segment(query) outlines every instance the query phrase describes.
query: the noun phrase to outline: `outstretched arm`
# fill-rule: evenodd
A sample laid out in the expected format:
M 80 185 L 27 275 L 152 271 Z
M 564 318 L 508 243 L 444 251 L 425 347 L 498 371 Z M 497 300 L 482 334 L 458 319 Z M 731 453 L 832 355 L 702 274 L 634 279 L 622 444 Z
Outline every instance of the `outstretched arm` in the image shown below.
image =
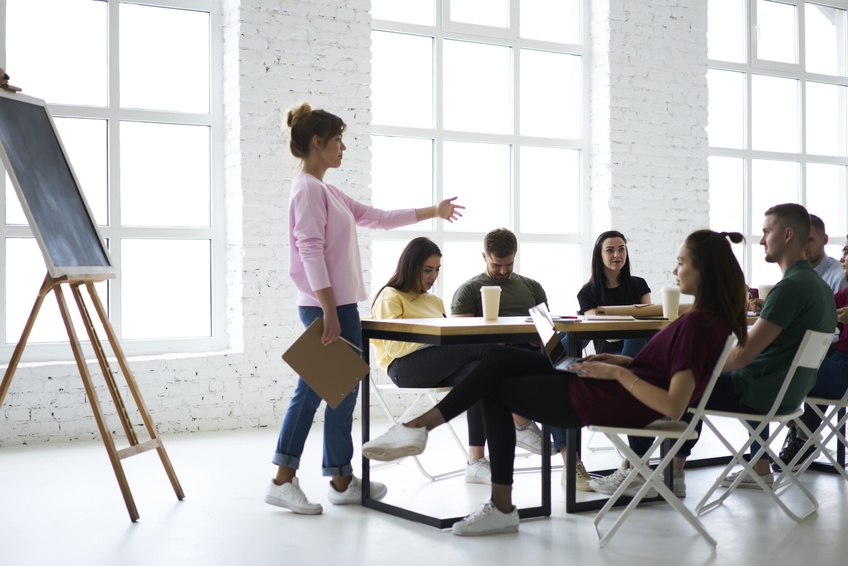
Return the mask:
M 415 209 L 417 220 L 421 221 L 437 217 L 452 223 L 463 215 L 458 210 L 466 208 L 453 202 L 459 197 L 453 197 L 444 200 L 433 206 L 417 209 Z

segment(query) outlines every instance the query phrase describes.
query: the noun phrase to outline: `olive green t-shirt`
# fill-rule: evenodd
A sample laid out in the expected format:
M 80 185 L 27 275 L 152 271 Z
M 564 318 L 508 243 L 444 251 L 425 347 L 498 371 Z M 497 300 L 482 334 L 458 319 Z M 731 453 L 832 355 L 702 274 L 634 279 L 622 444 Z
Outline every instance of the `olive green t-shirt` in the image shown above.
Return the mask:
M 807 329 L 822 332 L 834 332 L 837 322 L 836 310 L 833 291 L 813 269 L 809 260 L 800 260 L 789 266 L 783 277 L 766 297 L 760 317 L 780 326 L 782 330 L 775 340 L 748 365 L 732 372 L 735 390 L 741 394 L 741 402 L 755 410 L 765 413 L 770 409 Z M 806 395 L 815 383 L 817 370 L 799 368 L 789 387 L 779 410 L 781 414 L 798 408 Z
M 455 293 L 451 305 L 451 314 L 456 315 L 471 315 L 479 317 L 483 316 L 480 286 L 501 286 L 499 316 L 527 316 L 530 308 L 542 303 L 547 303 L 547 297 L 541 285 L 537 282 L 513 272 L 510 278 L 501 283 L 484 273 L 477 276 L 467 281 L 460 286 Z

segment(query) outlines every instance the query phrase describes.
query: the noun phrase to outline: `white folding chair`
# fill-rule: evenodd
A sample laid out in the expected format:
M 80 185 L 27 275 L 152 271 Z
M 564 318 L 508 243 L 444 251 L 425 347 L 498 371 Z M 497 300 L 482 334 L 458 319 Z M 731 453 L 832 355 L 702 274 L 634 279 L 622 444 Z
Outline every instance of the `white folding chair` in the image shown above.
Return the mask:
M 654 422 L 643 428 L 634 428 L 595 426 L 588 426 L 589 430 L 604 433 L 635 468 L 612 495 L 594 519 L 594 525 L 601 548 L 605 545 L 652 487 L 699 532 L 712 547 L 716 547 L 716 542 L 710 535 L 699 519 L 687 508 L 681 502 L 664 483 L 664 472 L 685 441 L 695 439 L 698 435 L 695 428 L 705 409 L 706 404 L 736 339 L 731 335 L 727 340 L 723 351 L 717 361 L 707 386 L 694 412 L 691 422 L 660 420 Z M 602 536 L 599 527 L 600 522 L 623 494 L 638 473 L 646 479 L 645 483 L 621 513 L 610 529 Z M 622 435 L 645 437 L 651 437 L 655 439 L 649 450 L 642 457 L 636 454 Z M 659 448 L 663 441 L 672 439 L 676 441 L 652 471 L 649 465 L 650 456 Z
M 832 341 L 832 334 L 808 330 L 805 335 L 788 370 L 781 387 L 769 411 L 764 414 L 706 410 L 702 419 L 732 455 L 731 460 L 696 507 L 696 513 L 700 516 L 720 506 L 729 495 L 736 489 L 746 474 L 752 477 L 763 491 L 771 497 L 784 512 L 795 521 L 800 522 L 818 509 L 818 502 L 787 464 L 781 461 L 771 448 L 772 443 L 789 421 L 799 418 L 803 413 L 800 407 L 790 412 L 778 414 L 778 410 L 798 368 L 818 369 Z M 710 417 L 724 417 L 736 419 L 744 425 L 749 435 L 746 442 L 737 450 L 721 433 L 712 421 Z M 779 495 L 783 490 L 774 488 L 781 485 L 785 481 L 797 486 L 812 504 L 812 509 L 799 516 L 789 508 Z M 773 486 L 768 486 L 752 466 L 767 453 L 780 466 L 781 471 Z M 722 495 L 710 501 L 710 498 L 737 463 L 743 466 L 743 471 Z M 760 441 L 762 445 L 749 462 L 745 460 L 744 455 L 755 441 Z M 760 437 L 760 433 L 774 421 L 778 425 L 764 442 Z M 748 421 L 757 423 L 754 428 Z
M 804 401 L 821 419 L 821 423 L 815 431 L 810 431 L 799 418 L 795 424 L 800 427 L 808 439 L 802 448 L 787 466 L 791 469 L 795 469 L 800 460 L 810 447 L 815 446 L 815 451 L 801 463 L 795 474 L 799 476 L 805 472 L 820 454 L 824 455 L 846 480 L 848 480 L 848 472 L 837 460 L 826 445 L 835 437 L 848 453 L 848 443 L 843 433 L 848 417 L 848 389 L 840 399 L 834 399 L 808 396 Z M 819 405 L 828 406 L 825 411 L 820 410 Z M 830 431 L 827 436 L 823 436 L 826 429 Z M 843 410 L 843 416 L 839 417 L 839 410 Z
M 448 393 L 453 387 L 417 388 L 403 388 L 393 384 L 379 384 L 375 382 L 372 374 L 370 381 L 372 391 L 383 411 L 393 425 L 405 422 L 410 415 L 425 401 L 429 401 L 434 407 L 440 399 L 436 395 Z M 446 429 L 452 437 L 463 456 L 462 467 L 442 473 L 432 474 L 425 469 L 418 456 L 411 456 L 420 473 L 430 480 L 434 481 L 463 474 L 469 457 L 465 446 L 449 422 L 444 423 Z M 396 393 L 416 396 L 400 417 L 395 418 L 382 394 L 383 391 L 392 391 Z M 399 464 L 401 460 L 379 464 L 371 463 L 371 471 Z

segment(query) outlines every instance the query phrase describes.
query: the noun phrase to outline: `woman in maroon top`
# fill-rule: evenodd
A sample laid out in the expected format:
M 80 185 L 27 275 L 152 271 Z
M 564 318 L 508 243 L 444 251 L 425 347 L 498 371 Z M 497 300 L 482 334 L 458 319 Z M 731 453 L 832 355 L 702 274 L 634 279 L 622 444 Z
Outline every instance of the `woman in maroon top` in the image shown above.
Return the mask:
M 479 363 L 476 369 L 433 409 L 408 423 L 392 427 L 387 433 L 363 445 L 363 454 L 371 459 L 390 460 L 419 453 L 424 450 L 428 431 L 457 416 L 482 399 L 490 454 L 492 485 L 491 500 L 452 527 L 455 535 L 483 535 L 517 531 L 519 515 L 511 500 L 515 436 L 510 414 L 517 413 L 551 426 L 579 428 L 589 424 L 641 427 L 661 417 L 679 418 L 689 404 L 701 396 L 729 334 L 734 333 L 742 345 L 747 339 L 746 309 L 747 299 L 744 277 L 729 242 L 742 243 L 742 235 L 701 230 L 691 234 L 680 248 L 674 273 L 681 292 L 695 296 L 693 309 L 663 329 L 633 359 L 618 355 L 604 354 L 590 356 L 573 368 L 580 373 L 555 372 L 543 354 L 506 347 L 495 347 Z

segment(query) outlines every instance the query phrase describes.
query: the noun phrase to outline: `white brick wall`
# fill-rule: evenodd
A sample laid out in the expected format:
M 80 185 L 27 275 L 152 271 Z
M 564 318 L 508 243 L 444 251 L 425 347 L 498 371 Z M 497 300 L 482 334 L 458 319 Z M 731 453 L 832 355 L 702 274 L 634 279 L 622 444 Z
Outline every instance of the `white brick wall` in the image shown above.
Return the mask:
M 226 224 L 228 232 L 227 262 L 227 324 L 232 348 L 223 353 L 130 360 L 130 365 L 161 434 L 279 425 L 297 379 L 279 357 L 301 330 L 288 273 L 287 202 L 294 164 L 282 125 L 286 108 L 304 100 L 337 113 L 348 123 L 345 161 L 341 169 L 329 171 L 326 179 L 359 200 L 370 200 L 370 20 L 368 0 L 281 1 L 277 0 L 223 0 Z M 592 234 L 612 226 L 629 236 L 638 274 L 646 276 L 654 289 L 667 281 L 677 247 L 685 233 L 707 224 L 706 55 L 706 3 L 701 0 L 610 0 L 587 2 L 592 11 L 589 76 L 592 99 L 590 122 L 591 142 Z M 0 445 L 92 439 L 99 436 L 75 364 L 27 364 L 19 367 L 0 414 Z M 99 387 L 110 429 L 120 428 L 104 386 Z M 359 233 L 363 249 L 371 244 L 368 232 Z M 367 266 L 371 251 L 364 249 L 363 258 Z M 101 383 L 95 363 L 90 369 Z

